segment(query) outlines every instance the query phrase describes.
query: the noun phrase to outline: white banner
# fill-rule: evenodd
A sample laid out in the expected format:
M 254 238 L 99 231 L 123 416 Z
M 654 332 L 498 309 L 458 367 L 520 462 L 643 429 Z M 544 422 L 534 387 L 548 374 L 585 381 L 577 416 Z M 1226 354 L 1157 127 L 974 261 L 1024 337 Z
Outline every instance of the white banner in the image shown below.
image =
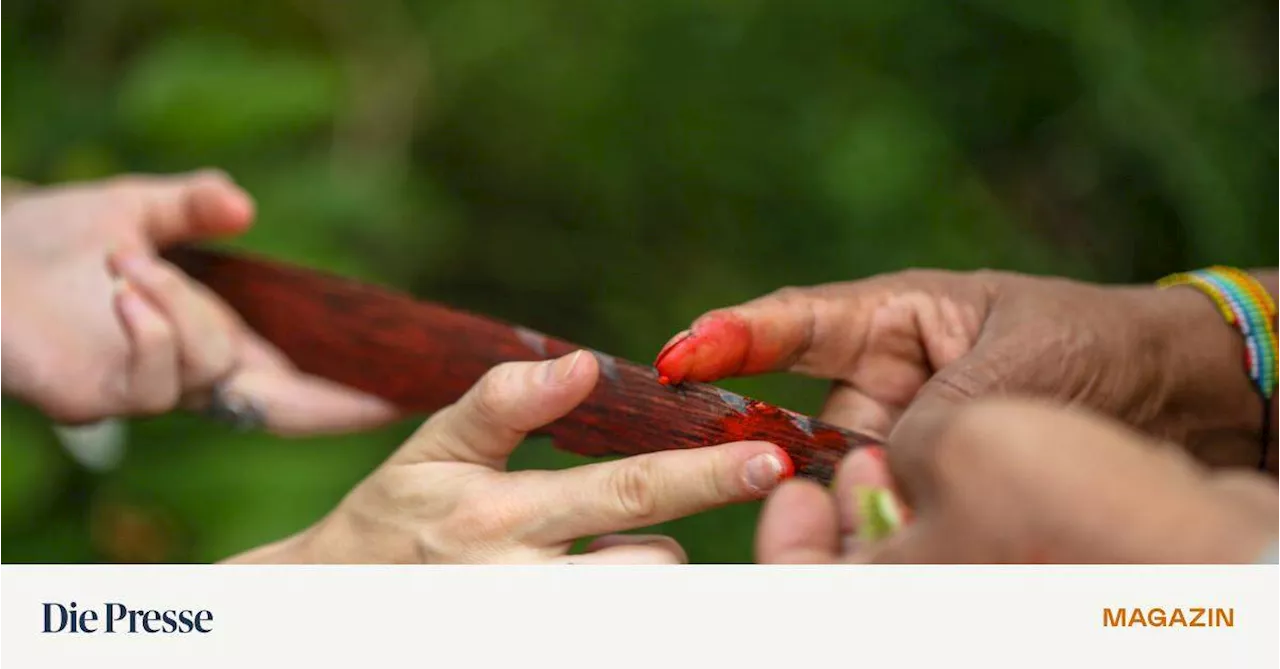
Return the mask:
M 5 566 L 0 583 L 3 667 L 178 667 L 340 666 L 373 669 L 385 667 L 642 667 L 646 669 L 748 667 L 832 669 L 836 667 L 1162 667 L 1275 667 L 1279 664 L 1278 567 L 753 567 L 749 566 L 591 567 Z

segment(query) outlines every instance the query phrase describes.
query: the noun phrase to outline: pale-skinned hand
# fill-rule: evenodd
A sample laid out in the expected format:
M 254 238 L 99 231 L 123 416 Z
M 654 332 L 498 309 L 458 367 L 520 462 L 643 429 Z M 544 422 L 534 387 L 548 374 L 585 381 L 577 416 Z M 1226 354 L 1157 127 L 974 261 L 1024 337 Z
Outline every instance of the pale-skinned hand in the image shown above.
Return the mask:
M 507 363 L 493 369 L 457 403 L 435 414 L 394 455 L 351 492 L 323 521 L 293 537 L 239 556 L 232 562 L 343 563 L 494 563 L 669 564 L 687 561 L 679 544 L 664 536 L 609 534 L 663 522 L 731 503 L 763 498 L 790 471 L 785 451 L 769 443 L 745 442 L 643 455 L 558 471 L 505 471 L 508 456 L 528 433 L 565 415 L 588 396 L 600 375 L 596 357 L 580 351 L 552 361 Z M 568 554 L 576 540 L 601 534 L 581 556 Z
M 244 232 L 252 223 L 255 205 L 248 195 L 219 171 L 204 171 L 175 176 L 128 176 L 56 187 L 25 189 L 12 196 L 6 188 L 3 209 L 3 379 L 5 392 L 27 401 L 57 421 L 69 424 L 86 423 L 113 416 L 162 413 L 180 406 L 204 409 L 214 383 L 223 383 L 229 396 L 257 407 L 268 429 L 285 434 L 353 430 L 390 420 L 396 413 L 381 400 L 298 372 L 280 352 L 254 334 L 215 296 L 157 255 L 168 245 L 231 236 Z

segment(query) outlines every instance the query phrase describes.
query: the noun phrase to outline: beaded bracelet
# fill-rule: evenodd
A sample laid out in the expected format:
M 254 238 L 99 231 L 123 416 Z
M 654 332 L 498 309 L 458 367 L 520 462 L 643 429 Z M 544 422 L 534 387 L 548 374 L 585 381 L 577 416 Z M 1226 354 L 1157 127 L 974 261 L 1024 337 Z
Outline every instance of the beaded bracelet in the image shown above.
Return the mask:
M 1239 330 L 1245 339 L 1245 365 L 1251 380 L 1264 402 L 1262 449 L 1260 468 L 1265 468 L 1269 439 L 1271 410 L 1269 402 L 1276 390 L 1278 349 L 1275 321 L 1277 312 L 1276 302 L 1259 282 L 1246 272 L 1231 267 L 1214 266 L 1206 269 L 1171 275 L 1156 283 L 1161 288 L 1182 285 L 1194 286 L 1212 299 L 1227 322 Z

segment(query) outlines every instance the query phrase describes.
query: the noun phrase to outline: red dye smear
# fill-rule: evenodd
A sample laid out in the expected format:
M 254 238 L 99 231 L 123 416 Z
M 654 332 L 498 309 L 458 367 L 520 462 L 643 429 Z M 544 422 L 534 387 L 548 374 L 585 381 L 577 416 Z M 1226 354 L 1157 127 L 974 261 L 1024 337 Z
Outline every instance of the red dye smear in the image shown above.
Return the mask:
M 879 463 L 883 464 L 887 462 L 887 454 L 883 447 L 877 446 L 869 446 L 864 449 L 865 452 Z
M 783 471 L 779 479 L 783 481 L 794 477 L 796 469 L 795 464 L 789 453 L 779 447 L 778 452 L 780 453 L 783 466 Z
M 685 380 L 707 382 L 741 373 L 752 354 L 752 334 L 747 324 L 738 317 L 728 313 L 714 312 L 697 320 L 690 329 L 675 336 L 660 352 L 655 363 L 659 373 L 677 385 Z
M 733 413 L 719 420 L 721 426 L 727 441 L 768 441 L 777 445 L 787 453 L 785 479 L 794 476 L 797 471 L 809 475 L 824 471 L 830 474 L 830 469 L 849 448 L 849 444 L 840 432 L 827 428 L 815 428 L 812 436 L 791 424 L 793 414 L 755 400 L 748 400 L 745 413 Z M 796 444 L 811 445 L 803 450 L 792 447 Z

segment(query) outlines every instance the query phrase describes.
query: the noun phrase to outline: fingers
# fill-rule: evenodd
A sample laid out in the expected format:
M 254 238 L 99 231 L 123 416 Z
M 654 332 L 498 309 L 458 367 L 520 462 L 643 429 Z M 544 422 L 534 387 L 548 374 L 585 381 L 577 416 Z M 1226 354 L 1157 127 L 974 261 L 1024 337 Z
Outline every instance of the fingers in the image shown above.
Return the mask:
M 203 170 L 189 174 L 159 177 L 126 177 L 124 183 L 127 187 L 141 189 L 144 199 L 144 233 L 159 248 L 176 243 L 241 233 L 251 224 L 254 214 L 254 203 L 246 192 L 234 184 L 226 174 L 217 170 Z
M 856 313 L 858 304 L 850 304 L 848 309 L 837 311 L 821 298 L 824 288 L 786 289 L 733 308 L 713 311 L 697 319 L 689 329 L 677 335 L 665 345 L 655 362 L 658 372 L 673 384 L 687 380 L 707 382 L 730 376 L 743 375 L 788 368 L 799 362 L 830 355 L 837 321 L 845 321 L 841 314 Z M 839 328 L 841 332 L 839 343 L 840 355 L 846 357 L 845 350 L 856 352 L 861 345 L 855 328 Z
M 868 508 L 870 504 L 880 504 L 881 500 L 873 499 L 872 495 L 891 496 L 896 500 L 896 493 L 884 450 L 878 447 L 866 447 L 853 452 L 842 461 L 833 482 L 833 488 L 840 519 L 840 528 L 843 551 L 852 552 L 858 548 L 860 539 L 866 540 L 868 534 L 875 535 L 880 531 L 867 525 L 876 523 L 876 518 L 867 517 L 885 510 Z M 889 510 L 893 513 L 901 513 L 903 509 L 899 503 L 899 508 Z
M 455 404 L 439 412 L 423 425 L 396 457 L 415 460 L 466 462 L 503 470 L 507 457 L 529 432 L 564 416 L 585 399 L 594 387 L 599 373 L 598 364 L 594 356 L 578 351 L 558 359 L 539 362 L 506 363 L 491 370 Z
M 763 564 L 813 564 L 842 562 L 883 563 L 929 562 L 943 553 L 930 550 L 929 542 L 935 534 L 914 525 L 904 528 L 888 537 L 874 541 L 860 541 L 855 538 L 863 520 L 854 488 L 864 486 L 887 487 L 888 472 L 880 455 L 863 448 L 850 456 L 842 465 L 835 485 L 838 493 L 833 495 L 814 482 L 804 480 L 788 481 L 769 498 L 762 513 L 756 539 L 757 561 Z
M 866 435 L 880 441 L 884 441 L 902 413 L 902 409 L 895 404 L 885 402 L 844 381 L 835 381 L 818 416 L 820 420 Z
M 542 528 L 534 533 L 535 540 L 550 544 L 603 533 L 628 530 L 668 521 L 728 504 L 762 498 L 795 471 L 786 452 L 772 444 L 757 442 L 740 442 L 711 447 L 648 454 L 556 472 L 524 483 L 528 488 L 514 490 L 533 502 L 532 512 L 543 519 Z
M 729 376 L 786 370 L 838 382 L 820 417 L 835 424 L 884 438 L 935 370 L 945 370 L 975 347 L 992 297 L 989 281 L 981 276 L 914 270 L 852 282 L 803 288 L 788 288 L 736 307 L 711 312 L 697 319 L 689 329 L 675 336 L 661 351 L 655 363 L 661 382 L 710 381 Z
M 688 330 L 677 335 L 662 349 L 655 364 L 670 381 L 711 381 L 728 376 L 787 370 L 825 378 L 839 378 L 863 354 L 871 324 L 880 308 L 893 301 L 893 311 L 905 313 L 912 327 L 924 326 L 938 335 L 936 343 L 927 344 L 929 355 L 954 355 L 956 350 L 965 348 L 962 340 L 977 328 L 977 305 L 959 306 L 958 300 L 948 299 L 962 277 L 946 272 L 910 271 L 863 280 L 801 288 L 789 287 L 735 307 L 710 312 L 697 319 Z M 904 343 L 920 348 L 919 332 Z M 978 301 L 967 295 L 964 302 Z
M 177 402 L 180 390 L 178 379 L 178 356 L 174 333 L 164 316 L 128 283 L 124 282 L 116 289 L 115 304 L 119 316 L 128 334 L 130 349 L 122 392 L 129 411 L 140 413 L 159 413 L 170 410 Z
M 381 399 L 321 378 L 302 373 L 290 367 L 256 368 L 248 366 L 236 371 L 225 380 L 223 389 L 229 399 L 251 406 L 263 423 L 262 427 L 273 433 L 284 436 L 297 436 L 358 431 L 381 426 L 397 418 L 400 412 L 391 404 Z
M 817 483 L 805 480 L 793 480 L 785 483 L 768 498 L 762 513 L 756 537 L 756 549 L 757 561 L 763 564 L 812 564 L 837 562 L 840 557 L 839 524 L 835 502 L 831 495 Z
M 560 563 L 582 565 L 620 565 L 685 564 L 689 561 L 686 552 L 674 539 L 660 535 L 628 535 L 617 534 L 603 536 L 590 543 L 583 554 L 565 556 L 554 561 Z
M 204 293 L 196 283 L 166 261 L 142 252 L 128 252 L 115 254 L 111 259 L 113 268 L 166 317 L 175 340 L 180 362 L 180 386 L 183 391 L 206 389 L 230 372 L 235 362 L 235 324 L 225 316 L 216 299 Z

